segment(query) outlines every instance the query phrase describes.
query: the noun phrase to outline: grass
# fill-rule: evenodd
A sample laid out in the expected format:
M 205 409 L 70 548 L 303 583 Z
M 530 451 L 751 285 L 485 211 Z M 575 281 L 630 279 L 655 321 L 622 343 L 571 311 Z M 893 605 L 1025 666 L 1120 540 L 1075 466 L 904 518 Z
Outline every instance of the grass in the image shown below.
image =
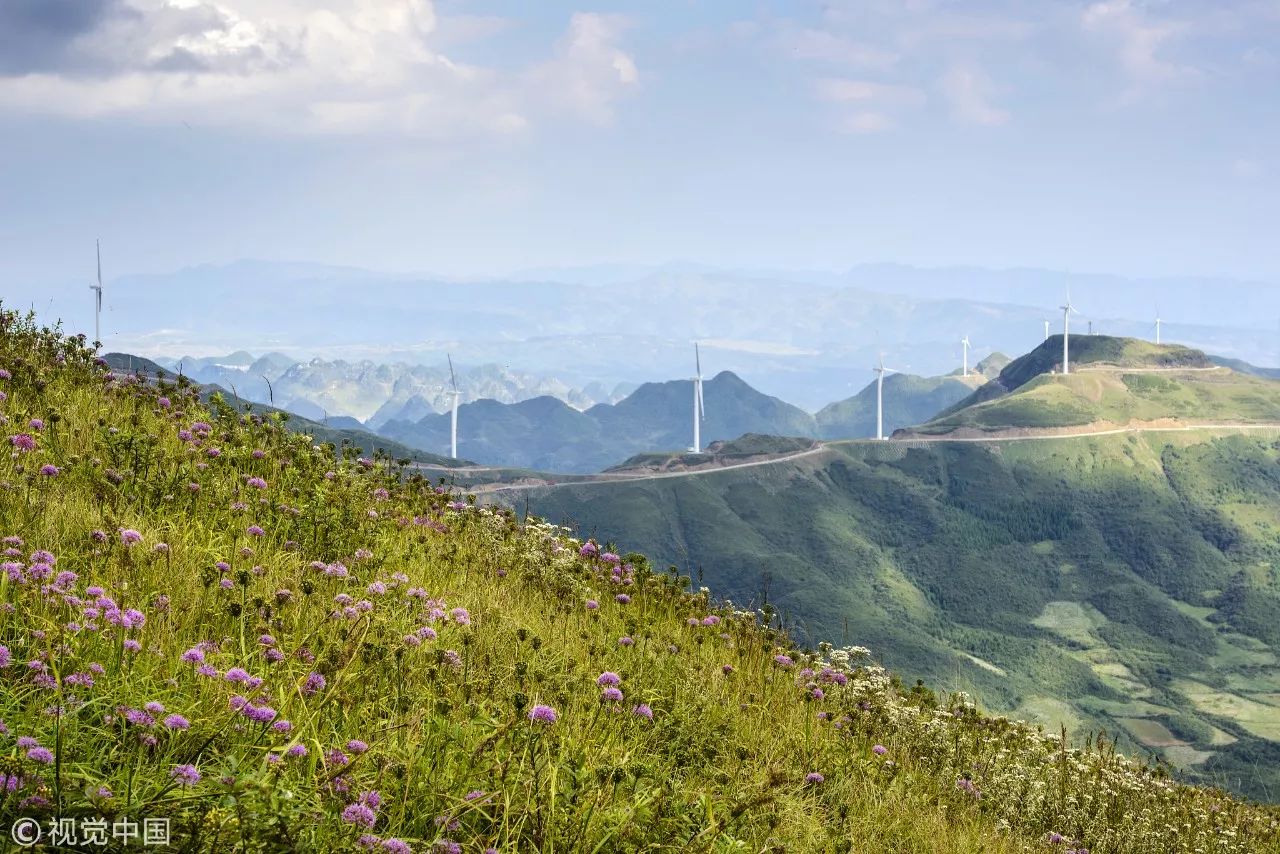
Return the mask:
M 188 851 L 847 851 L 851 850 L 1031 852 L 1066 842 L 1095 852 L 1256 851 L 1277 846 L 1277 814 L 1213 790 L 1177 784 L 1163 770 L 1126 759 L 1106 740 L 1071 747 L 1063 736 L 979 713 L 968 699 L 902 685 L 858 648 L 802 647 L 765 615 L 720 604 L 634 554 L 622 557 L 549 525 L 464 501 L 405 469 L 289 433 L 276 417 L 253 416 L 181 385 L 138 383 L 95 366 L 83 343 L 0 311 L 0 432 L 12 452 L 0 459 L 0 520 L 6 558 L 0 587 L 0 821 L 92 815 L 170 818 L 176 847 Z M 624 700 L 602 690 L 615 677 Z

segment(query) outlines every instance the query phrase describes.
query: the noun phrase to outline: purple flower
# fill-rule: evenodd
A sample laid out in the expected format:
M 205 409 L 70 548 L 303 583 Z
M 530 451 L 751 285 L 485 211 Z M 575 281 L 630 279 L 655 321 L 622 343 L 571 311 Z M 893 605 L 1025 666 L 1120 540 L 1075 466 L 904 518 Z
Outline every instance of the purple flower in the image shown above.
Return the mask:
M 39 762 L 45 764 L 52 764 L 54 761 L 54 756 L 49 750 L 43 747 L 32 747 L 26 754 L 27 758 L 35 762 Z
M 644 718 L 651 721 L 653 718 L 653 709 L 647 704 L 643 704 L 636 705 L 632 710 L 632 712 L 635 716 Z
M 815 772 L 810 772 L 805 777 L 805 783 L 811 785 L 815 785 L 823 783 L 825 779 L 821 773 Z
M 555 709 L 549 706 L 540 704 L 535 704 L 528 714 L 529 720 L 536 722 L 551 724 L 557 721 L 558 715 Z
M 236 683 L 247 683 L 250 678 L 249 674 L 243 669 L 239 667 L 233 667 L 228 670 L 224 676 L 225 681 Z
M 170 773 L 170 777 L 182 786 L 193 786 L 201 780 L 201 774 L 195 766 L 190 764 L 181 764 L 175 766 Z
M 144 704 L 144 709 L 148 712 L 154 715 L 163 714 L 165 711 L 165 707 L 159 701 L 150 701 Z
M 38 432 L 44 428 L 44 423 L 42 419 L 38 418 L 32 418 L 28 423 L 28 428 Z
M 591 599 L 587 599 L 586 606 L 587 610 L 593 611 L 599 609 L 599 604 L 597 600 Z
M 728 664 L 724 664 L 721 668 L 723 674 L 728 675 L 732 674 L 735 669 L 732 665 Z
M 250 477 L 247 481 L 248 486 L 258 489 L 266 489 L 268 485 L 264 479 L 260 477 Z
M 166 409 L 171 406 L 171 400 L 167 397 L 162 396 L 158 398 L 157 403 L 160 407 Z
M 451 610 L 450 615 L 451 619 L 456 623 L 460 625 L 469 625 L 471 621 L 470 615 L 466 608 L 457 607 Z
M 10 666 L 12 662 L 12 655 L 8 647 L 0 644 L 0 669 L 6 668 Z
M 10 437 L 10 441 L 13 446 L 19 450 L 24 451 L 34 450 L 35 446 L 35 439 L 27 433 L 20 433 Z
M 602 692 L 601 696 L 601 700 L 605 702 L 617 702 L 623 700 L 623 692 L 617 687 L 610 686 L 605 688 Z
M 264 529 L 257 525 L 251 525 L 246 529 L 246 533 L 251 536 L 258 537 L 262 537 L 265 533 Z
M 387 838 L 382 841 L 381 846 L 388 854 L 412 854 L 412 849 L 408 844 L 397 838 Z
M 306 747 L 303 744 L 299 743 L 291 746 L 285 751 L 287 756 L 294 757 L 301 757 L 306 756 L 308 752 Z
M 50 464 L 46 464 L 41 467 L 40 472 L 41 475 L 47 477 L 53 477 L 59 475 L 59 470 L 57 466 Z
M 281 733 L 287 733 L 292 731 L 293 727 L 292 723 L 287 720 L 281 719 L 275 721 L 272 725 L 272 730 Z
M 600 674 L 597 678 L 596 683 L 599 687 L 616 686 L 620 684 L 621 680 L 620 676 L 615 672 L 607 671 Z
M 178 714 L 172 714 L 164 718 L 163 722 L 165 727 L 176 730 L 186 730 L 190 728 L 190 723 L 186 718 Z
M 181 656 L 181 660 L 188 663 L 199 664 L 205 662 L 205 655 L 203 650 L 198 647 L 194 647 L 184 652 Z
M 888 753 L 888 749 L 884 746 L 879 744 L 877 744 L 872 747 L 872 752 L 878 756 L 882 756 Z
M 259 723 L 268 723 L 275 719 L 278 713 L 273 709 L 268 706 L 257 706 L 249 705 L 240 710 L 242 714 L 252 720 Z
M 326 679 L 322 674 L 315 672 L 311 672 L 307 677 L 301 689 L 303 694 L 307 696 L 311 696 L 323 690 L 326 686 Z
M 588 542 L 581 546 L 579 552 L 581 556 L 586 557 L 594 556 L 598 553 L 598 549 L 594 543 Z
M 126 546 L 141 542 L 142 538 L 141 534 L 137 531 L 132 529 L 127 529 L 121 528 L 119 533 L 122 543 Z
M 624 636 L 619 638 L 618 644 L 625 647 L 631 647 L 634 643 L 633 639 L 629 636 Z
M 620 593 L 615 596 L 615 600 L 620 604 L 625 605 L 631 603 L 631 598 L 628 594 Z
M 788 669 L 792 667 L 794 663 L 792 659 L 788 656 L 783 654 L 775 655 L 773 659 L 776 664 L 783 669 Z
M 142 647 L 141 643 L 139 641 L 132 639 L 128 639 L 123 642 L 122 646 L 126 651 L 135 653 L 141 651 Z
M 354 803 L 349 805 L 342 811 L 341 816 L 342 820 L 348 823 L 360 825 L 368 828 L 372 828 L 376 821 L 376 815 L 373 809 L 362 803 Z
M 346 743 L 345 748 L 352 753 L 357 754 L 362 754 L 368 750 L 368 744 L 362 740 L 352 739 Z

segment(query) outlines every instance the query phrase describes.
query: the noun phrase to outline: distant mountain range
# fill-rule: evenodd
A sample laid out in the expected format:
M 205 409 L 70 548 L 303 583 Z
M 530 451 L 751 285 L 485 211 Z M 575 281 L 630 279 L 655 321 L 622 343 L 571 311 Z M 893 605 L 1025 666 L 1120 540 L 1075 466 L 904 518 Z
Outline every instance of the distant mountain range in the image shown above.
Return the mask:
M 417 420 L 429 414 L 444 411 L 451 405 L 449 371 L 443 363 L 430 365 L 318 359 L 300 362 L 274 351 L 258 358 L 243 350 L 222 356 L 208 357 L 155 358 L 156 362 L 175 374 L 180 371 L 197 382 L 217 384 L 255 402 L 271 403 L 315 421 L 345 417 L 345 422 L 376 429 L 390 420 Z M 579 409 L 601 402 L 615 402 L 635 387 L 625 383 L 610 390 L 597 383 L 578 389 L 558 380 L 491 364 L 473 366 L 460 364 L 455 367 L 462 400 L 490 399 L 508 404 L 541 396 L 555 397 Z
M 548 393 L 580 408 L 614 399 L 616 385 L 693 374 L 692 341 L 701 340 L 706 371 L 731 370 L 768 395 L 778 396 L 811 412 L 854 394 L 872 379 L 871 367 L 882 350 L 889 365 L 923 376 L 947 373 L 960 361 L 960 338 L 970 336 L 975 360 L 995 351 L 1026 352 L 1044 339 L 1044 320 L 1060 330 L 1060 305 L 1067 286 L 1081 312 L 1077 329 L 1150 338 L 1158 304 L 1166 339 L 1257 364 L 1278 364 L 1274 318 L 1280 315 L 1280 288 L 1221 279 L 1141 280 L 1037 270 L 922 269 L 893 265 L 865 265 L 840 273 L 723 270 L 692 265 L 547 271 L 526 276 L 467 281 L 302 264 L 245 261 L 191 268 L 168 274 L 108 279 L 103 324 L 107 348 L 170 358 L 240 350 L 289 354 L 288 362 L 307 364 L 313 356 L 332 362 L 441 366 L 446 352 L 465 365 L 489 365 L 563 384 L 562 388 L 522 382 L 508 399 L 493 388 L 470 396 L 512 401 Z M 74 331 L 94 328 L 88 292 L 80 282 L 29 289 L 6 287 L 5 304 L 25 305 L 29 298 Z M 315 388 L 277 390 L 277 405 L 314 403 L 328 412 L 381 421 L 402 417 L 356 395 L 336 390 L 326 403 Z M 439 412 L 443 402 L 430 391 L 442 379 L 437 371 L 415 392 Z M 279 299 L 277 295 L 306 293 L 306 299 Z M 585 399 L 573 400 L 565 389 L 579 389 Z

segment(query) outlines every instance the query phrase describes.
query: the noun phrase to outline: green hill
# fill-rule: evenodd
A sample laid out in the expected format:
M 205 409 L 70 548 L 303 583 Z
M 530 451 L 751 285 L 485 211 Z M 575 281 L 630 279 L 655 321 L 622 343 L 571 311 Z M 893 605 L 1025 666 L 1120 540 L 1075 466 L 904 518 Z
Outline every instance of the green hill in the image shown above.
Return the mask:
M 964 378 L 957 374 L 938 377 L 925 377 L 908 374 L 892 374 L 885 377 L 883 392 L 884 428 L 887 435 L 898 429 L 922 424 L 958 402 L 970 396 L 981 379 L 980 374 Z M 874 381 L 852 398 L 830 404 L 815 415 L 819 437 L 832 439 L 874 436 L 876 432 L 877 390 Z
M 624 556 L 438 491 L 427 481 L 346 452 L 338 460 L 282 427 L 279 415 L 257 418 L 168 382 L 143 383 L 107 373 L 79 343 L 0 310 L 0 434 L 12 451 L 0 457 L 0 775 L 0 824 L 105 815 L 112 826 L 167 820 L 172 849 L 194 852 L 775 851 L 1034 852 L 1066 846 L 1129 854 L 1276 850 L 1278 813 L 1212 791 L 1171 783 L 1162 771 L 1122 757 L 1109 740 L 1071 746 L 1055 734 L 979 713 L 966 698 L 905 687 L 858 649 L 804 648 L 753 612 L 734 611 L 633 554 Z M 1241 616 L 1248 613 L 1257 573 L 1224 590 Z M 1233 688 L 1204 681 L 1195 702 L 1220 704 Z
M 1132 749 L 1148 748 L 1200 779 L 1214 780 L 1267 799 L 1280 797 L 1280 575 L 1280 432 L 1260 435 L 1162 434 L 1054 439 L 1007 443 L 859 443 L 828 446 L 824 455 L 748 469 L 677 478 L 565 486 L 523 494 L 538 515 L 646 552 L 659 562 L 676 564 L 719 593 L 756 608 L 768 602 L 801 637 L 867 644 L 903 675 L 974 693 L 994 707 L 1055 726 L 1126 734 Z
M 1062 337 L 1055 336 L 1028 354 L 1009 363 L 995 379 L 913 432 L 929 435 L 948 434 L 956 431 L 985 432 L 1022 428 L 1029 429 L 1123 426 L 1132 422 L 1207 423 L 1280 423 L 1280 384 L 1217 365 L 1199 351 L 1174 345 L 1157 345 L 1133 339 L 1104 336 L 1074 336 L 1071 340 L 1071 374 L 1060 374 Z

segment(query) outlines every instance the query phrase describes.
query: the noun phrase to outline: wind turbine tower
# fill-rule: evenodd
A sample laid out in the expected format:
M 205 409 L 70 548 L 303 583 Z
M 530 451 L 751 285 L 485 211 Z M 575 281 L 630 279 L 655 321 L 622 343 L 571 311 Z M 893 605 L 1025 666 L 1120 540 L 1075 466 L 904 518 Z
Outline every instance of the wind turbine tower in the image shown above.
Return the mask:
M 1070 292 L 1068 288 L 1066 304 L 1060 307 L 1063 311 L 1064 321 L 1064 330 L 1062 372 L 1064 375 L 1069 373 L 1069 319 L 1072 312 L 1079 313 L 1071 303 Z
M 700 423 L 705 417 L 705 408 L 703 396 L 703 379 L 700 366 L 700 351 L 697 343 L 695 341 L 695 357 L 696 373 L 693 379 L 694 386 L 693 409 L 693 444 L 691 449 L 693 453 L 701 453 Z
M 451 416 L 451 457 L 458 460 L 457 439 L 457 432 L 459 399 L 461 395 L 458 389 L 456 381 L 456 377 L 451 359 L 451 355 L 447 354 L 449 366 L 452 389 L 451 393 L 452 397 Z
M 1047 341 L 1050 335 L 1050 321 L 1047 319 L 1043 321 L 1044 325 L 1044 340 Z
M 877 375 L 877 431 L 876 438 L 883 441 L 885 438 L 883 426 L 883 382 L 885 373 L 890 372 L 896 372 L 894 369 L 886 368 L 883 363 L 883 357 L 881 354 L 877 366 L 873 368 Z
M 90 289 L 96 292 L 95 319 L 95 335 L 94 340 L 95 346 L 101 342 L 100 329 L 100 319 L 103 301 L 103 293 L 100 250 L 100 240 L 96 241 L 97 257 L 97 285 L 90 285 Z
M 1162 321 L 1158 307 L 1157 305 L 1155 323 L 1155 342 L 1157 345 L 1161 344 L 1161 327 Z
M 971 345 L 968 337 L 966 334 L 961 341 L 963 349 L 962 375 L 967 378 L 968 374 L 968 352 Z

